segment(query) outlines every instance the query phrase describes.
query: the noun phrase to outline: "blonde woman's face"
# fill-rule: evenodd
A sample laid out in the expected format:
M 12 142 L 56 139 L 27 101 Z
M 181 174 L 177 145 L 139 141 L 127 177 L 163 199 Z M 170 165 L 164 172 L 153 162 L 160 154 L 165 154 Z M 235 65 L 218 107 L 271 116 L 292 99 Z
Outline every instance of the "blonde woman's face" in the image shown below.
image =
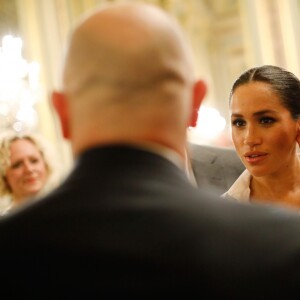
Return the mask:
M 6 172 L 6 176 L 7 182 L 11 189 L 14 199 L 19 200 L 33 196 L 39 192 L 43 187 L 47 181 L 48 173 L 44 160 L 41 154 L 37 148 L 33 143 L 26 139 L 20 139 L 11 143 L 10 147 L 11 157 L 11 164 L 8 168 Z

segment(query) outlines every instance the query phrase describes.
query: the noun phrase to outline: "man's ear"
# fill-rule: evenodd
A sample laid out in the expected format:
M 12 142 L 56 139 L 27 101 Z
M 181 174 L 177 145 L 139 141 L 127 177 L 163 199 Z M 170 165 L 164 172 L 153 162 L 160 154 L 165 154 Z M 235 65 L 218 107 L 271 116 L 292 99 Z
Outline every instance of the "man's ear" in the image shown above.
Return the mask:
M 195 127 L 197 124 L 198 116 L 198 112 L 202 102 L 206 94 L 207 87 L 203 80 L 200 80 L 196 82 L 194 86 L 193 99 L 193 108 L 189 124 L 190 127 Z
M 70 138 L 69 121 L 69 110 L 67 101 L 65 95 L 62 93 L 54 91 L 53 93 L 52 91 L 52 103 L 59 118 L 61 126 L 63 136 L 66 140 Z

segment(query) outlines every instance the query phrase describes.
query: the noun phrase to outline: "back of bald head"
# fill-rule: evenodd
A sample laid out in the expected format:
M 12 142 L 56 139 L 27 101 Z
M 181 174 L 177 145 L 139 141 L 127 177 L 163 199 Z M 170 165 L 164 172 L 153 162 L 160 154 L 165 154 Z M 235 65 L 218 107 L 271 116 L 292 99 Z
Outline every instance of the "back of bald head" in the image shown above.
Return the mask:
M 180 27 L 175 20 L 158 7 L 147 4 L 111 4 L 93 12 L 80 21 L 71 35 L 66 54 L 63 77 L 64 81 L 64 93 L 67 97 L 70 109 L 70 124 L 73 147 L 77 153 L 93 145 L 115 142 L 152 142 L 176 148 L 182 147 L 186 137 L 186 129 L 191 112 L 194 77 L 192 51 Z
M 66 59 L 64 74 L 64 82 L 65 90 L 71 94 L 74 99 L 86 91 L 91 92 L 91 88 L 97 90 L 96 94 L 102 91 L 104 95 L 108 92 L 120 93 L 129 92 L 137 92 L 144 89 L 151 89 L 157 84 L 163 83 L 165 79 L 181 82 L 185 82 L 193 77 L 193 65 L 190 50 L 176 21 L 155 6 L 144 4 L 117 4 L 102 8 L 86 17 L 79 24 L 71 37 Z M 106 97 L 113 96 L 109 93 Z

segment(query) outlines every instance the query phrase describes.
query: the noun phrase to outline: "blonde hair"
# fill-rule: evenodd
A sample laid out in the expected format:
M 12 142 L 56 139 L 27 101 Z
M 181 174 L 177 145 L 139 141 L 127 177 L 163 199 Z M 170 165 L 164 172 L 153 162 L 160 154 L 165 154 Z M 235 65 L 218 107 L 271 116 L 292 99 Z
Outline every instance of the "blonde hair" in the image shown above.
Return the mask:
M 11 163 L 10 158 L 11 154 L 10 151 L 10 145 L 15 141 L 20 139 L 24 139 L 30 141 L 34 145 L 35 145 L 41 154 L 45 164 L 48 172 L 47 181 L 45 185 L 42 189 L 37 195 L 45 194 L 58 185 L 61 179 L 60 164 L 59 164 L 53 148 L 51 144 L 42 136 L 36 133 L 28 132 L 24 133 L 20 133 L 8 131 L 1 135 L 0 136 L 0 198 L 7 197 L 12 197 L 12 192 L 6 181 L 6 172 Z

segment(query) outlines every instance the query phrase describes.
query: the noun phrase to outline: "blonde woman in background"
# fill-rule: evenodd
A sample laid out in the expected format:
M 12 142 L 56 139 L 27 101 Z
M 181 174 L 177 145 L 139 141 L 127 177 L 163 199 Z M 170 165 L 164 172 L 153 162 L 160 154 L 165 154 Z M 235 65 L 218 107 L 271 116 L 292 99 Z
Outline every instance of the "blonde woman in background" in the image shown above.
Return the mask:
M 61 175 L 58 162 L 54 155 L 54 152 L 50 144 L 42 136 L 35 133 L 27 133 L 19 134 L 15 132 L 7 132 L 0 137 L 0 215 L 6 214 L 14 208 L 18 207 L 28 201 L 35 199 L 39 196 L 48 192 L 60 183 Z

